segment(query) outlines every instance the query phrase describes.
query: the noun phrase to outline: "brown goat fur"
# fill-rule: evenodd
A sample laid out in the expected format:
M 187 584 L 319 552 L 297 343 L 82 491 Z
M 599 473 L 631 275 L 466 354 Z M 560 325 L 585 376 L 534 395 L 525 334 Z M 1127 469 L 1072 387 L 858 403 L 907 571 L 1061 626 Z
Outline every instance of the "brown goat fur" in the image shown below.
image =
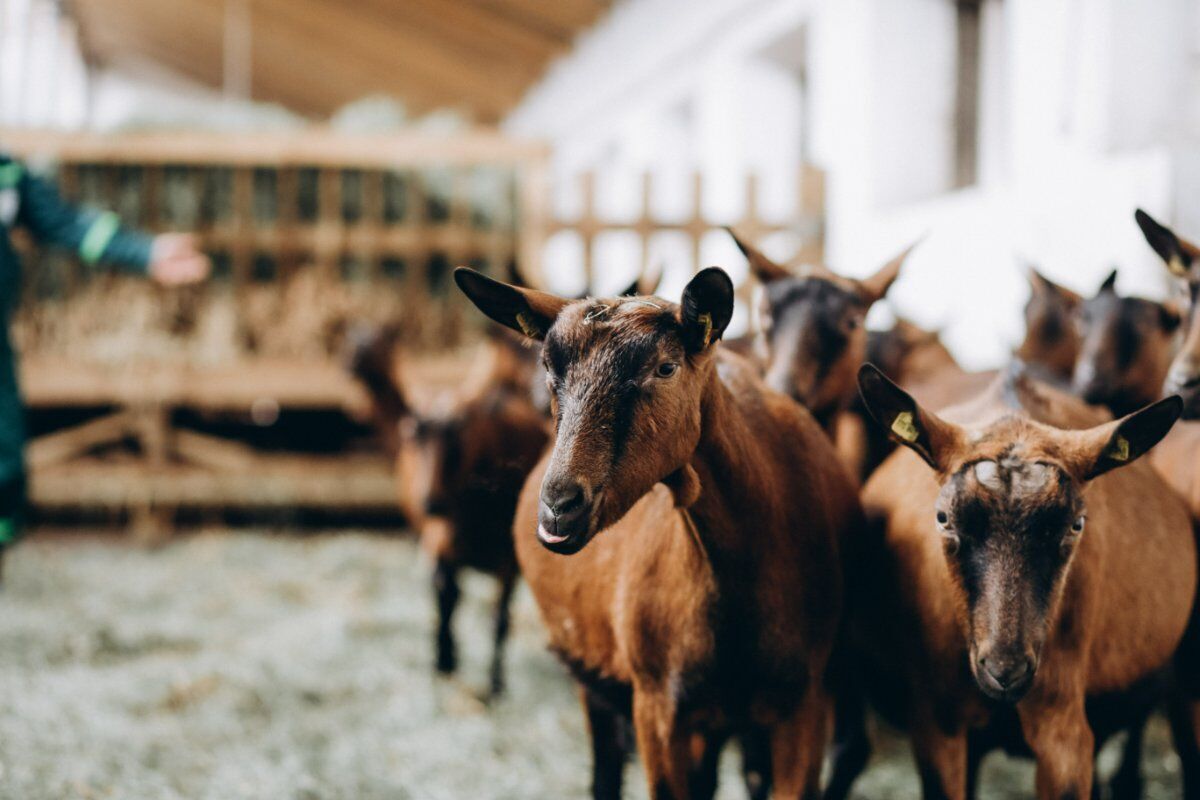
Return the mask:
M 543 350 L 555 401 L 556 444 L 525 482 L 514 529 L 518 558 L 548 628 L 552 646 L 580 679 L 593 743 L 595 797 L 618 797 L 623 760 L 619 716 L 631 716 L 652 797 L 712 797 L 717 755 L 727 737 L 762 743 L 771 765 L 767 771 L 781 797 L 816 797 L 829 712 L 826 672 L 841 618 L 842 578 L 839 543 L 862 523 L 858 500 L 825 435 L 804 408 L 761 385 L 751 364 L 716 347 L 732 313 L 733 287 L 723 272 L 710 268 L 692 278 L 679 305 L 649 297 L 572 301 L 500 284 L 464 269 L 455 272 L 459 286 L 488 316 L 545 341 Z
M 504 690 L 503 652 L 509 629 L 509 608 L 519 573 L 510 530 L 521 486 L 550 440 L 545 421 L 532 402 L 528 385 L 534 366 L 508 331 L 495 330 L 490 338 L 490 360 L 464 396 L 438 411 L 417 411 L 409 403 L 396 377 L 393 359 L 394 338 L 386 331 L 361 338 L 352 356 L 351 367 L 372 395 L 376 423 L 393 453 L 399 504 L 434 564 L 433 584 L 438 616 L 435 638 L 437 671 L 448 674 L 456 669 L 457 659 L 452 623 L 459 598 L 458 573 L 464 566 L 494 576 L 499 583 L 490 682 L 492 695 Z
M 968 735 L 987 731 L 1011 710 L 1037 762 L 1037 795 L 1041 798 L 1087 797 L 1091 789 L 1095 738 L 1088 714 L 1096 705 L 1133 692 L 1172 663 L 1193 612 L 1196 584 L 1196 546 L 1187 509 L 1146 464 L 1131 463 L 1165 434 L 1180 412 L 1179 398 L 1171 398 L 1118 421 L 1097 424 L 1097 413 L 1070 398 L 1026 379 L 1001 381 L 989 395 L 937 417 L 873 369 L 866 366 L 859 380 L 869 409 L 905 450 L 894 454 L 872 477 L 862 492 L 868 521 L 878 533 L 881 557 L 869 567 L 871 596 L 858 598 L 851 615 L 869 663 L 872 687 L 911 730 L 926 797 L 964 798 L 968 790 Z

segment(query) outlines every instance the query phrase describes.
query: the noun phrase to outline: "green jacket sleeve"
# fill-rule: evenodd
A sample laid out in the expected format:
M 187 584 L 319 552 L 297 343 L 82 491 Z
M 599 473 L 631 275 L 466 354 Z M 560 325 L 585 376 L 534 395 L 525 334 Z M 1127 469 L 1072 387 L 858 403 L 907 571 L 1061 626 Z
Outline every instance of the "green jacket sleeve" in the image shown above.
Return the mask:
M 17 221 L 29 230 L 39 242 L 75 250 L 84 262 L 90 264 L 109 264 L 122 267 L 133 272 L 146 273 L 150 261 L 152 237 L 127 229 L 121 225 L 117 216 L 111 212 L 98 212 L 78 207 L 64 200 L 52 183 L 29 173 L 20 162 L 0 160 L 0 171 L 9 171 L 10 180 L 15 178 L 19 196 Z

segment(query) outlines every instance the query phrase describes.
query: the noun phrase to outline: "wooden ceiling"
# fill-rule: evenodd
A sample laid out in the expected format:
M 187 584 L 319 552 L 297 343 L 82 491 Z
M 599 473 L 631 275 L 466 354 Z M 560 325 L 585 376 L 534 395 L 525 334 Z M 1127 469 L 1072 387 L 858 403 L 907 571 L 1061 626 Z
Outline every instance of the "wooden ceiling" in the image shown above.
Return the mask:
M 612 0 L 168 0 L 72 0 L 87 58 L 99 64 L 116 64 L 129 57 L 148 59 L 208 87 L 223 88 L 226 76 L 226 30 L 232 30 L 232 64 L 248 54 L 250 69 L 243 77 L 252 99 L 277 102 L 305 116 L 324 117 L 347 103 L 374 93 L 399 97 L 415 114 L 443 107 L 466 110 L 477 123 L 497 122 L 541 75 L 552 59 L 566 53 L 575 35 L 595 22 Z M 248 49 L 238 49 L 239 33 L 248 31 Z

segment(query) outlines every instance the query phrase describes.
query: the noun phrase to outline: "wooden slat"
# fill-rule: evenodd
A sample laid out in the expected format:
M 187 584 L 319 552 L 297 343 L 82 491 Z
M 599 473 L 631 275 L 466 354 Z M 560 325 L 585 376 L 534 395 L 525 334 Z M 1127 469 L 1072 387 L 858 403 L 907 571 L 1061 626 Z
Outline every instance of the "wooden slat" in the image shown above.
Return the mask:
M 384 135 L 351 135 L 319 128 L 291 133 L 246 133 L 235 136 L 202 132 L 130 133 L 120 135 L 58 132 L 0 128 L 0 138 L 7 151 L 22 157 L 53 157 L 59 160 L 90 163 L 185 164 L 219 166 L 335 166 L 347 168 L 393 168 L 444 165 L 478 165 L 529 164 L 549 157 L 547 145 L 480 130 L 450 136 L 401 131 Z
M 142 509 L 145 515 L 157 508 L 321 508 L 348 511 L 393 511 L 397 505 L 390 461 L 381 457 L 347 458 L 257 455 L 245 468 L 215 471 L 199 466 L 171 465 L 155 471 L 137 463 L 114 463 L 93 459 L 41 470 L 31 475 L 31 501 L 42 509 Z

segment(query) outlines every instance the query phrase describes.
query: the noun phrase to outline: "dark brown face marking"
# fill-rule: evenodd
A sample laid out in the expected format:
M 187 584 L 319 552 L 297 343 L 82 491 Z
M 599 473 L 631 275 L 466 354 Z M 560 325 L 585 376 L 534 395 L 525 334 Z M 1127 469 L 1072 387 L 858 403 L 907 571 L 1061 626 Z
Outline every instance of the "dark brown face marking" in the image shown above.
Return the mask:
M 1116 416 L 1124 415 L 1156 399 L 1161 392 L 1174 335 L 1179 323 L 1179 316 L 1161 304 L 1145 299 L 1119 296 L 1110 288 L 1085 301 L 1079 310 L 1078 327 L 1081 342 L 1072 382 L 1072 389 L 1088 403 L 1107 406 Z
M 948 478 L 939 495 L 934 522 L 945 541 L 948 566 L 965 596 L 972 669 L 983 692 L 997 699 L 1016 701 L 1029 689 L 1049 627 L 1050 616 L 1081 531 L 1083 508 L 1078 487 L 1062 467 L 1052 463 L 1027 459 L 1018 444 L 1002 450 L 998 458 L 968 462 Z
M 796 399 L 818 416 L 837 409 L 854 393 L 855 372 L 864 359 L 866 347 L 864 320 L 867 307 L 859 293 L 849 286 L 841 286 L 822 277 L 778 279 L 765 286 L 762 313 L 763 335 L 768 355 L 766 379 L 769 386 Z

